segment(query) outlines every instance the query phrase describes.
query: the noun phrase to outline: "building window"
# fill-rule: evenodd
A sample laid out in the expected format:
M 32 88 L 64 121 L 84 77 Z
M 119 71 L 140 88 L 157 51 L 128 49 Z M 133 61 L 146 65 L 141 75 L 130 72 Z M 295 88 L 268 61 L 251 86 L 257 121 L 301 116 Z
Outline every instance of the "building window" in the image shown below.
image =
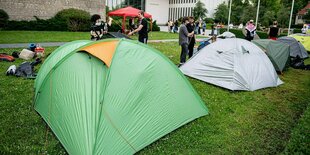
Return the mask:
M 179 8 L 179 18 L 182 17 L 182 10 L 181 9 L 183 8 Z
M 176 16 L 176 8 L 173 8 L 173 20 L 175 20 Z
M 186 8 L 187 12 L 187 16 L 190 16 L 189 11 L 189 7 Z
M 187 11 L 187 7 L 185 7 L 185 16 L 188 16 Z
M 174 8 L 171 8 L 171 20 L 174 20 Z

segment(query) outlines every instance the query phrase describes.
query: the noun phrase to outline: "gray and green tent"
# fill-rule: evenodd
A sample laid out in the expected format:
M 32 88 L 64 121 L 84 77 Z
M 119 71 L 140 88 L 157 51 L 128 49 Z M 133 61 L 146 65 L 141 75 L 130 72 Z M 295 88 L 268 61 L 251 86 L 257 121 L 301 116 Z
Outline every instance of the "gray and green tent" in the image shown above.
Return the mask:
M 68 43 L 58 48 L 46 59 L 39 72 L 35 82 L 35 109 L 42 117 L 57 137 L 69 154 L 79 155 L 80 154 L 133 154 L 165 135 L 185 124 L 199 117 L 206 115 L 208 111 L 204 103 L 184 76 L 172 62 L 162 54 L 156 50 L 146 45 L 137 42 L 124 39 L 115 39 L 95 42 L 87 41 L 76 41 Z
M 276 71 L 278 71 L 282 72 L 289 60 L 290 54 L 290 50 L 289 45 L 286 44 L 278 41 L 276 41 L 269 39 L 260 39 L 258 40 L 253 40 L 252 42 L 258 46 L 267 54 L 273 65 Z
M 305 59 L 309 57 L 307 52 L 305 48 L 299 41 L 292 37 L 288 37 L 284 36 L 285 37 L 279 37 L 277 41 L 284 43 L 288 45 L 289 45 L 290 49 L 290 57 L 295 57 L 299 56 L 300 58 Z

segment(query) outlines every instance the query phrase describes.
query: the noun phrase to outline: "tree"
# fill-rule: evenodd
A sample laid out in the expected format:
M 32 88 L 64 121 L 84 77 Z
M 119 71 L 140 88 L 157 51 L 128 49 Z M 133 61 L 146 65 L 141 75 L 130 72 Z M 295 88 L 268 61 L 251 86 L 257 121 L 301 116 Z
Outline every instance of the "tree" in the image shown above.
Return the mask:
M 241 18 L 243 10 L 245 6 L 241 5 L 232 5 L 231 21 L 231 23 L 238 24 L 243 23 L 243 21 L 241 21 Z
M 282 5 L 279 10 L 277 14 L 277 18 L 278 24 L 282 27 L 287 27 L 289 23 L 290 15 L 290 8 L 288 8 L 283 5 Z
M 218 6 L 214 15 L 215 19 L 216 20 L 222 23 L 226 23 L 228 19 L 228 12 L 229 14 L 228 6 L 224 3 L 223 3 L 219 5 Z
M 256 8 L 253 6 L 249 5 L 245 7 L 244 7 L 241 17 L 241 21 L 244 23 L 248 22 L 250 20 L 254 20 L 256 16 Z
M 273 11 L 268 11 L 264 13 L 264 15 L 261 19 L 261 24 L 264 26 L 268 27 L 272 24 L 275 19 L 275 12 Z
M 207 17 L 206 15 L 208 12 L 209 11 L 205 8 L 205 4 L 203 3 L 199 0 L 196 4 L 194 9 L 193 10 L 193 14 L 195 18 L 195 19 L 199 19 L 199 18 L 203 19 Z

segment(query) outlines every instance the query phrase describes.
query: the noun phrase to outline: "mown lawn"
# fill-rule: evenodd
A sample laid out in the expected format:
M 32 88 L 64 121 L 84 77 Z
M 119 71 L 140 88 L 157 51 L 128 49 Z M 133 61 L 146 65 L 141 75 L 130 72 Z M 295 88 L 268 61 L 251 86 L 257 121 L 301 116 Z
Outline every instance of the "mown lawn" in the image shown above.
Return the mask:
M 77 40 L 89 40 L 90 38 L 90 33 L 88 32 L 69 32 L 49 31 L 0 31 L 0 44 L 15 43 L 28 43 L 49 42 L 67 42 Z M 157 32 L 150 32 L 149 35 L 149 40 L 154 40 L 173 39 L 178 39 L 178 35 L 177 33 Z M 135 36 L 131 36 L 131 38 L 137 40 L 137 35 L 133 35 Z M 196 38 L 204 38 L 203 36 L 199 36 Z
M 209 110 L 210 114 L 194 121 L 176 130 L 160 139 L 136 154 L 273 154 L 284 153 L 291 154 L 295 153 L 304 154 L 310 154 L 310 110 L 309 106 L 310 98 L 310 71 L 306 71 L 289 68 L 280 78 L 286 83 L 276 88 L 271 88 L 250 92 L 229 91 L 188 77 L 188 79 L 206 104 Z M 0 62 L 0 154 L 67 154 L 60 143 L 48 128 L 43 120 L 35 111 L 33 107 L 33 80 L 26 79 L 9 76 L 5 76 L 5 72 L 8 67 L 13 64 L 20 64 L 23 60 L 18 60 L 12 63 L 10 62 Z M 179 60 L 180 48 L 176 43 L 171 42 L 167 43 L 153 43 L 149 45 L 161 51 L 177 65 Z M 12 51 L 21 49 L 3 49 L 1 52 L 11 53 Z M 47 53 L 52 52 L 56 47 L 46 48 Z M 309 58 L 305 63 L 310 64 Z

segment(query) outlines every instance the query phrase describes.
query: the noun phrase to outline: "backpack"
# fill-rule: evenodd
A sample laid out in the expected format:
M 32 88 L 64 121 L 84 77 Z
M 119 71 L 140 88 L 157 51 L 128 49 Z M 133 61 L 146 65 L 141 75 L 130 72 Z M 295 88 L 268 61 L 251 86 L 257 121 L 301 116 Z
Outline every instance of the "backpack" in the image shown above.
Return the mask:
M 293 67 L 295 69 L 305 69 L 305 67 L 303 59 L 299 57 L 301 56 L 297 55 L 297 57 L 292 59 L 291 62 L 291 67 Z

